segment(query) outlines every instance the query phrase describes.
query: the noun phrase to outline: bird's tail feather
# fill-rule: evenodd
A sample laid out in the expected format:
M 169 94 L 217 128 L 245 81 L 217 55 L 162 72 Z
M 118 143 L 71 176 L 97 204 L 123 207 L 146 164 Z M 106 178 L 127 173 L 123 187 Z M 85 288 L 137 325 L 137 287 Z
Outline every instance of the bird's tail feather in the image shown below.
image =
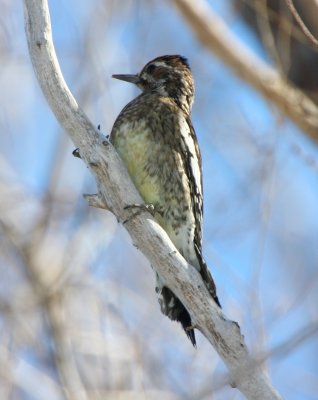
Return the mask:
M 158 299 L 161 309 L 162 313 L 167 316 L 172 320 L 180 322 L 187 336 L 190 340 L 194 347 L 196 347 L 196 342 L 194 330 L 192 327 L 190 315 L 184 306 L 181 302 L 173 293 L 169 288 L 165 287 L 158 289 Z

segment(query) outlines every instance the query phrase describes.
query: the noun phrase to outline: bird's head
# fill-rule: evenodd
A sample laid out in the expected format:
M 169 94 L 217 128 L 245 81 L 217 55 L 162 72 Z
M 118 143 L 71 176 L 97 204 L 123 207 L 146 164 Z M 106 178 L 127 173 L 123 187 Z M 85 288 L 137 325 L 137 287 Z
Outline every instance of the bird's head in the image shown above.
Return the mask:
M 133 83 L 139 87 L 142 91 L 147 92 L 153 91 L 163 96 L 172 97 L 179 107 L 183 109 L 186 113 L 190 113 L 194 97 L 194 84 L 192 74 L 187 59 L 179 55 L 167 55 L 165 56 L 157 57 L 145 65 L 139 74 L 133 75 L 113 75 L 114 78 Z

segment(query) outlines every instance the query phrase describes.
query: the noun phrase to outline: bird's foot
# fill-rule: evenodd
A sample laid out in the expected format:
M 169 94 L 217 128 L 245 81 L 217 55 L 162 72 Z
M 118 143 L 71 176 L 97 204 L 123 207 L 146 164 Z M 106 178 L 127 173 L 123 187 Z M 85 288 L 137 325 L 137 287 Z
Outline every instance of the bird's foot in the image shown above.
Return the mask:
M 139 215 L 143 212 L 148 212 L 153 216 L 155 215 L 156 211 L 156 207 L 154 204 L 150 203 L 145 203 L 141 204 L 134 204 L 128 205 L 124 207 L 125 210 L 132 209 L 137 209 L 129 218 L 122 222 L 125 224 L 130 221 L 134 218 Z

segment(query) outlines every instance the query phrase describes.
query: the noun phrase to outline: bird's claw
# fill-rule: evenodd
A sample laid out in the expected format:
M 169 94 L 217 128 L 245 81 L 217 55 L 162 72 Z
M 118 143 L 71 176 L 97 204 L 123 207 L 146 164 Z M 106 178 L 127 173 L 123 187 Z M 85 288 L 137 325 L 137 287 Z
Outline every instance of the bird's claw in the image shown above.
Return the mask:
M 153 217 L 156 212 L 156 208 L 154 204 L 150 203 L 144 203 L 142 204 L 134 204 L 128 205 L 124 207 L 125 210 L 132 209 L 137 209 L 137 211 L 132 214 L 129 218 L 123 221 L 123 224 L 125 224 L 130 221 L 134 218 L 139 215 L 144 211 L 149 212 Z

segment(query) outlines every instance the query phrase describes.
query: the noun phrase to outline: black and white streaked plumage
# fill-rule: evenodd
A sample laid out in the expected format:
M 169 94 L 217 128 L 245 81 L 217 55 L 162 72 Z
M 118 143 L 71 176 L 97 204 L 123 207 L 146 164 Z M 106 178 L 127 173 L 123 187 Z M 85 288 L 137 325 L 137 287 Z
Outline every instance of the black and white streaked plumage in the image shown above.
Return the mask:
M 156 58 L 145 65 L 138 75 L 114 75 L 113 77 L 136 84 L 143 92 L 126 106 L 117 118 L 111 133 L 111 140 L 125 164 L 132 179 L 145 202 L 155 205 L 155 219 L 165 230 L 176 247 L 186 260 L 199 271 L 213 299 L 219 304 L 213 279 L 202 256 L 202 226 L 203 204 L 201 156 L 194 129 L 191 122 L 191 110 L 194 97 L 194 84 L 192 74 L 187 60 L 179 55 L 170 55 Z M 171 319 L 180 322 L 191 341 L 195 345 L 194 331 L 191 327 L 191 319 L 188 311 L 157 274 L 157 293 L 162 312 Z

